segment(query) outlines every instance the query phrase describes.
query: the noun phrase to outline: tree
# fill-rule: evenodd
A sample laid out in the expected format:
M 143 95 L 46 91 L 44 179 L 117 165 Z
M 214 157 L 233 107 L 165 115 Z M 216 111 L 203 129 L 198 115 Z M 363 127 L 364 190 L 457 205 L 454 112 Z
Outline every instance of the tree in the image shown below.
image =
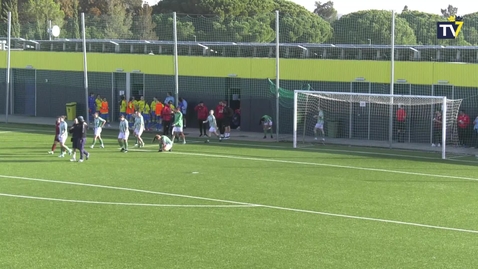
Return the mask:
M 18 4 L 18 0 L 3 0 L 0 5 L 1 7 L 1 19 L 3 23 L 4 21 L 5 26 L 3 30 L 4 34 L 7 35 L 8 33 L 8 12 L 11 12 L 11 36 L 14 37 L 20 37 L 21 35 L 21 26 L 19 21 Z
M 474 46 L 478 46 L 478 12 L 477 12 L 465 15 L 464 16 L 464 21 L 466 22 L 466 26 L 462 28 L 462 31 L 460 35 L 462 35 L 467 42 Z
M 330 23 L 336 20 L 337 20 L 337 10 L 333 7 L 334 3 L 331 1 L 325 2 L 327 3 L 317 2 L 316 0 L 315 5 L 314 13 Z
M 104 28 L 105 37 L 111 39 L 129 39 L 132 35 L 131 29 L 132 23 L 132 19 L 131 14 L 127 13 L 124 3 L 120 0 L 108 0 L 108 11 L 106 16 L 103 16 L 104 22 L 105 23 Z
M 80 19 L 78 15 L 79 9 L 79 1 L 77 0 L 71 0 L 71 13 L 67 16 L 65 17 L 66 25 L 65 29 L 67 33 L 65 36 L 67 36 L 71 38 L 79 39 L 80 37 Z
M 409 11 L 407 12 L 402 12 L 398 17 L 405 19 L 413 30 L 415 34 L 416 38 L 416 43 L 420 45 L 468 45 L 464 37 L 464 33 L 460 33 L 456 39 L 452 40 L 447 40 L 437 39 L 437 23 L 445 20 L 439 15 L 432 14 L 415 11 Z M 463 27 L 465 29 L 467 28 Z
M 63 23 L 64 14 L 60 7 L 60 5 L 53 0 L 29 0 L 27 5 L 26 14 L 28 15 L 30 24 L 28 28 L 27 26 L 24 34 L 26 38 L 31 39 L 44 39 L 47 35 L 47 21 L 51 20 L 53 25 L 57 25 L 61 27 Z
M 378 10 L 369 10 L 367 11 L 360 11 L 348 14 L 343 16 L 332 24 L 334 31 L 334 35 L 332 42 L 336 44 L 368 44 L 371 42 L 374 44 L 382 44 L 387 45 L 391 43 L 391 31 L 392 13 L 388 11 Z M 395 27 L 395 43 L 410 45 L 416 44 L 416 38 L 413 30 L 405 19 L 396 16 Z
M 145 3 L 142 8 L 138 12 L 138 16 L 135 16 L 133 25 L 134 31 L 134 38 L 141 40 L 157 40 L 158 38 L 155 32 L 156 25 L 153 21 L 152 16 L 152 7 Z
M 448 18 L 449 16 L 453 16 L 457 15 L 458 10 L 459 9 L 451 5 L 447 5 L 449 6 L 445 9 L 441 9 L 441 14 L 442 14 L 444 18 Z
M 152 16 L 154 24 L 161 26 L 155 28 L 155 32 L 159 39 L 160 40 L 169 41 L 173 41 L 173 19 L 172 14 L 157 14 Z M 178 40 L 185 41 L 190 41 L 194 40 L 195 33 L 195 29 L 193 23 L 189 21 L 185 20 L 177 19 L 177 32 Z
M 409 10 L 408 6 L 406 5 L 405 5 L 402 11 L 403 12 L 408 12 Z

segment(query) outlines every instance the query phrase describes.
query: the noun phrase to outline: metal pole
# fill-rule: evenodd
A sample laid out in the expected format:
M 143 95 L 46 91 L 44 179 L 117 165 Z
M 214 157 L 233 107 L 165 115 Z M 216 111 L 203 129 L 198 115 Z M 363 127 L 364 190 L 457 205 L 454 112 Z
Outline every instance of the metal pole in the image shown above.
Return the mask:
M 86 36 L 85 17 L 84 13 L 81 13 L 82 33 L 83 60 L 84 72 L 84 84 L 86 108 L 86 120 L 89 126 L 90 122 L 89 111 L 89 106 L 88 97 L 89 99 L 88 92 L 88 84 L 87 61 Z
M 280 96 L 279 92 L 280 88 L 279 82 L 280 84 L 280 63 L 279 65 L 280 57 L 280 51 L 279 40 L 280 36 L 279 31 L 279 12 L 280 11 L 276 10 L 276 61 L 276 112 L 276 138 L 278 142 L 279 140 L 279 136 L 280 122 L 279 118 L 280 108 Z M 295 111 L 298 108 L 294 107 Z
M 49 39 L 51 42 L 52 38 L 52 21 L 50 20 L 48 20 L 48 27 Z
M 446 126 L 447 120 L 447 97 L 443 97 L 443 101 L 442 123 L 442 136 L 441 140 L 442 146 L 442 159 L 446 159 L 446 146 L 447 130 Z
M 395 51 L 395 11 L 392 11 L 392 15 L 391 36 L 391 72 L 390 91 L 390 95 L 395 95 L 394 94 L 394 77 Z M 390 148 L 392 147 L 393 139 L 393 106 L 394 108 L 393 96 L 392 96 L 390 100 L 389 115 L 389 144 Z
M 9 101 L 10 95 L 9 97 L 10 87 L 10 81 L 11 61 L 11 12 L 8 12 L 8 17 L 7 44 L 7 60 L 6 81 L 6 103 L 5 118 L 5 122 L 8 123 L 9 107 Z
M 175 106 L 178 107 L 179 89 L 179 81 L 178 62 L 178 49 L 177 30 L 177 21 L 176 12 L 174 12 L 173 15 L 173 27 L 174 47 L 174 65 L 175 71 L 174 69 L 175 77 Z
M 297 121 L 298 113 L 298 109 L 297 105 L 298 101 L 298 92 L 296 91 L 294 91 L 293 117 L 293 148 L 297 148 L 297 131 L 298 119 Z

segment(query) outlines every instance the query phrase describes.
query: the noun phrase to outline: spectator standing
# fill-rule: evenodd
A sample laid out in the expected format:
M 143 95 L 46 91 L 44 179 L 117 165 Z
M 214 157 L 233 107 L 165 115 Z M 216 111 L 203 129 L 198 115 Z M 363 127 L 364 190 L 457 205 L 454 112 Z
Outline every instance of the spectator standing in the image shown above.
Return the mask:
M 433 136 L 432 147 L 438 146 L 439 147 L 441 146 L 442 136 L 442 115 L 440 111 L 436 111 L 433 120 Z
M 174 103 L 175 99 L 174 97 L 173 97 L 171 92 L 169 92 L 168 91 L 167 96 L 164 101 L 164 104 L 169 104 L 169 102 Z
M 473 122 L 473 139 L 474 139 L 473 143 L 474 143 L 473 145 L 475 149 L 478 148 L 478 115 Z
M 163 130 L 163 135 L 166 135 L 171 134 L 171 125 L 172 115 L 172 111 L 169 105 L 165 105 L 162 110 L 161 114 Z
M 228 106 L 226 101 L 223 101 L 224 108 L 223 109 L 223 116 L 224 114 L 223 122 L 225 139 L 229 139 L 230 138 L 231 126 L 232 119 L 234 115 L 234 113 L 233 109 Z
M 217 124 L 217 126 L 221 135 L 221 137 L 224 137 L 224 128 L 223 124 L 224 116 L 224 105 L 221 100 L 216 107 L 215 112 Z
M 458 134 L 460 146 L 466 146 L 467 142 L 468 134 L 468 128 L 470 124 L 470 119 L 468 115 L 466 114 L 464 110 L 460 110 L 458 117 Z
M 207 126 L 205 121 L 207 120 L 209 114 L 208 109 L 204 104 L 203 101 L 198 102 L 200 103 L 193 109 L 196 111 L 197 115 L 198 122 L 200 134 L 199 137 L 201 137 L 204 135 L 208 136 L 207 135 Z
M 100 112 L 101 118 L 102 118 L 107 121 L 105 122 L 109 125 L 107 126 L 110 127 L 109 118 L 109 105 L 106 98 L 103 98 L 103 100 L 101 104 Z
M 89 116 L 90 122 L 91 124 L 94 119 L 94 114 L 96 111 L 96 104 L 95 99 L 93 91 L 88 98 L 88 114 Z
M 398 105 L 398 109 L 396 112 L 397 129 L 398 141 L 400 143 L 404 143 L 406 128 L 406 122 L 407 114 L 405 110 L 401 104 Z

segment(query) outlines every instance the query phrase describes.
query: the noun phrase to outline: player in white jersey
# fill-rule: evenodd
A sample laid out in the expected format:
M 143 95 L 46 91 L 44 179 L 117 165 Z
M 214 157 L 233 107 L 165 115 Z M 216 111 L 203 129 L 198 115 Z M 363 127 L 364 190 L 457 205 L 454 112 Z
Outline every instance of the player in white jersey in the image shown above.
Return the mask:
M 220 139 L 218 140 L 221 141 L 222 141 L 222 139 L 220 135 L 218 134 L 217 129 L 217 124 L 216 119 L 214 115 L 214 110 L 210 110 L 209 115 L 205 121 L 202 122 L 205 123 L 209 123 L 209 128 L 207 136 L 209 138 L 213 134 Z M 208 138 L 205 143 L 209 143 L 210 142 Z
M 94 136 L 93 143 L 90 148 L 94 148 L 97 140 L 99 140 L 101 144 L 100 148 L 104 148 L 104 144 L 102 139 L 101 136 L 102 129 L 106 123 L 106 122 L 107 121 L 100 117 L 98 112 L 97 111 L 94 115 Z
M 158 152 L 168 151 L 171 152 L 173 147 L 174 143 L 170 138 L 165 135 L 160 135 L 158 134 L 153 138 L 152 143 L 154 143 L 157 139 L 159 143 L 159 148 Z
M 136 111 L 135 115 L 134 124 L 134 134 L 137 140 L 135 146 L 136 147 L 142 147 L 144 146 L 144 142 L 141 136 L 145 128 L 144 119 L 140 111 Z
M 318 136 L 317 135 L 319 130 L 322 137 L 321 141 L 325 141 L 324 124 L 325 120 L 324 116 L 324 112 L 320 109 L 322 108 L 318 108 L 318 112 L 317 115 L 314 115 L 314 118 L 317 119 L 317 122 L 314 128 L 314 132 L 315 140 L 318 140 Z
M 118 142 L 121 148 L 121 152 L 128 152 L 128 148 L 129 128 L 129 124 L 127 120 L 125 120 L 125 115 L 121 114 L 120 117 L 119 129 Z
M 62 159 L 67 151 L 70 156 L 72 154 L 72 150 L 65 144 L 67 140 L 68 136 L 68 125 L 65 121 L 65 116 L 61 116 L 60 118 L 59 131 L 58 140 L 60 143 L 61 148 L 61 152 L 59 156 Z

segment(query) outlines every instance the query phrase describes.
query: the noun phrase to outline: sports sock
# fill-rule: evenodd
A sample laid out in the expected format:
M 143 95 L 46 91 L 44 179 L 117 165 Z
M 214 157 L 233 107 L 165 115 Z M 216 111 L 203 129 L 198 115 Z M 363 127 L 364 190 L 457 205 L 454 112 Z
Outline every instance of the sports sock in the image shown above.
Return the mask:
M 64 147 L 65 151 L 71 151 L 71 149 L 70 149 L 65 145 Z
M 96 144 L 96 139 L 93 139 L 92 147 L 93 146 Z
M 124 146 L 123 141 L 119 140 L 118 140 L 118 142 L 119 146 L 123 148 L 123 144 Z
M 102 145 L 103 145 L 103 141 L 100 137 L 99 140 L 101 144 Z
M 125 140 L 124 145 L 125 150 L 129 149 L 128 148 L 128 142 L 126 141 Z

